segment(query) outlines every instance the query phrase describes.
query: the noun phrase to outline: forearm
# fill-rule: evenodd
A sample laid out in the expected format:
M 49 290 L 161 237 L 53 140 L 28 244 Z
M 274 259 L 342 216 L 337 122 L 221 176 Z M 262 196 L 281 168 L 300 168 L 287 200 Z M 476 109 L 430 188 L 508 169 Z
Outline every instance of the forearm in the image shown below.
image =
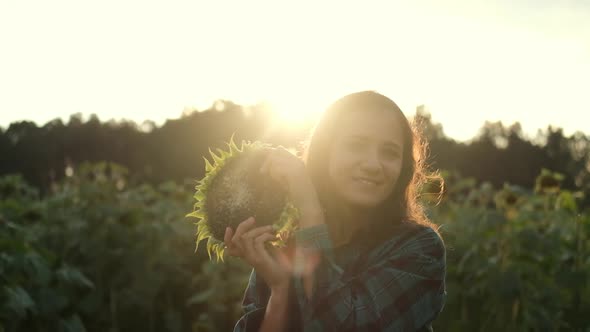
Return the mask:
M 264 318 L 259 332 L 269 332 L 286 331 L 288 319 L 289 295 L 289 285 L 271 290 L 271 294 L 268 301 Z
M 325 223 L 324 214 L 318 199 L 314 197 L 311 197 L 306 201 L 299 207 L 300 217 L 299 224 L 300 228 L 305 228 L 323 224 Z
M 313 272 L 305 276 L 304 274 L 302 277 L 302 281 L 305 294 L 306 297 L 308 301 L 310 301 L 313 295 L 314 274 Z
M 308 178 L 297 183 L 297 190 L 300 194 L 293 198 L 295 205 L 298 209 L 300 214 L 299 219 L 299 226 L 302 228 L 310 227 L 316 225 L 325 223 L 323 212 L 318 195 L 313 185 Z

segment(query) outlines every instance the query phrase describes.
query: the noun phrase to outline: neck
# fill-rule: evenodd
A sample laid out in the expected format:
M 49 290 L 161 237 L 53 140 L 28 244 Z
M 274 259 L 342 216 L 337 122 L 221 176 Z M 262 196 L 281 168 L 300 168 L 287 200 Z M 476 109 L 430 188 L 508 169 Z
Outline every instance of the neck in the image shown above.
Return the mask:
M 328 222 L 333 242 L 336 247 L 348 243 L 354 235 L 358 233 L 363 227 L 369 223 L 373 215 L 374 214 L 370 211 L 349 206 L 343 207 L 342 206 L 337 209 L 332 209 Z

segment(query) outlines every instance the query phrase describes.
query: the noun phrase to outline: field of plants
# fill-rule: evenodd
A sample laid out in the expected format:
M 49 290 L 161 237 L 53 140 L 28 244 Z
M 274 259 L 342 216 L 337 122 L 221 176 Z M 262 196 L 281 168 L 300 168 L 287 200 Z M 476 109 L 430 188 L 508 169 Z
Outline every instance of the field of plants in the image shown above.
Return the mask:
M 51 193 L 43 197 L 18 175 L 0 177 L 0 332 L 59 331 L 69 332 L 88 331 L 230 331 L 241 313 L 240 303 L 249 273 L 248 267 L 233 258 L 221 263 L 210 262 L 205 250 L 195 251 L 193 219 L 184 217 L 192 208 L 195 181 L 188 180 L 183 183 L 166 182 L 157 186 L 131 182 L 125 168 L 109 163 L 85 164 L 67 171 L 68 177 L 52 186 Z M 535 188 L 522 188 L 506 185 L 500 189 L 453 174 L 445 174 L 444 194 L 439 202 L 427 185 L 424 198 L 433 221 L 440 225 L 447 248 L 447 283 L 448 301 L 434 327 L 436 331 L 590 331 L 590 213 L 579 205 L 581 194 L 559 189 L 563 176 L 544 170 L 538 177 Z

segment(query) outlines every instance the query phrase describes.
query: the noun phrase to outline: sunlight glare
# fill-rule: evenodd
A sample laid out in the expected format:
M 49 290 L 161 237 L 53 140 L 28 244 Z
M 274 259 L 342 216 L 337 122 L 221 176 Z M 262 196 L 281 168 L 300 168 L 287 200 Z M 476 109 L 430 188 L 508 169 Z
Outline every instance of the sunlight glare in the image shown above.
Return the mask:
M 316 98 L 301 98 L 297 100 L 289 99 L 279 100 L 272 103 L 272 107 L 275 111 L 277 115 L 278 121 L 291 127 L 299 128 L 305 126 L 315 123 L 319 116 L 323 111 L 326 105 L 326 103 L 320 99 Z

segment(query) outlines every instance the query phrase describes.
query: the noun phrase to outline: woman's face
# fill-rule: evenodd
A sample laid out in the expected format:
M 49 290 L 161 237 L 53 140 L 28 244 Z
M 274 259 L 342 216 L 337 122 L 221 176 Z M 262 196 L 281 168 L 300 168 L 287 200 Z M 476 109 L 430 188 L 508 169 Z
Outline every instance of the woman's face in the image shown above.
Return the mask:
M 356 209 L 366 209 L 376 207 L 390 195 L 394 188 L 400 173 L 402 165 L 403 147 L 403 139 L 402 128 L 394 112 L 390 110 L 374 110 L 369 111 L 354 111 L 347 114 L 340 120 L 339 127 L 334 139 L 329 158 L 329 178 L 333 189 L 340 202 Z

